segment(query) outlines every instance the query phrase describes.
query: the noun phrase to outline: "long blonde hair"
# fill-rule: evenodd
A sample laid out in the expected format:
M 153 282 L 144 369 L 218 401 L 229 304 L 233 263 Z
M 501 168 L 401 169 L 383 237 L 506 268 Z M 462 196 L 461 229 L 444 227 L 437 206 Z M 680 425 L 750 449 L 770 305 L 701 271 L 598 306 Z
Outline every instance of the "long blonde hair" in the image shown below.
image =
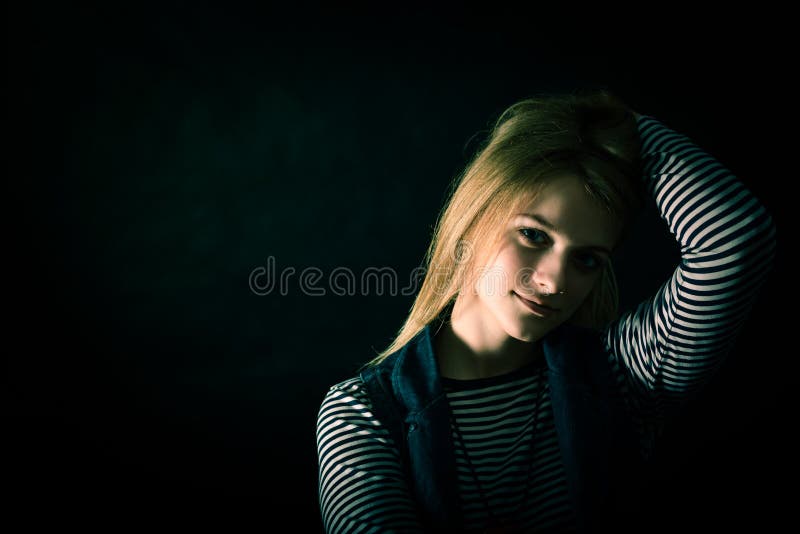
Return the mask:
M 536 195 L 547 181 L 559 174 L 568 173 L 581 177 L 588 193 L 625 224 L 642 205 L 643 193 L 639 156 L 640 144 L 635 118 L 629 108 L 607 90 L 595 90 L 566 94 L 541 94 L 515 103 L 502 112 L 493 125 L 487 138 L 460 175 L 451 183 L 451 193 L 437 222 L 424 260 L 425 277 L 407 318 L 393 342 L 365 366 L 376 365 L 401 348 L 431 322 L 446 320 L 459 291 L 473 283 L 477 275 L 475 266 L 497 247 L 509 217 L 525 201 Z M 601 329 L 617 316 L 618 293 L 613 270 L 609 262 L 592 290 L 571 320 L 591 328 Z M 480 243 L 480 254 L 472 254 L 472 244 Z

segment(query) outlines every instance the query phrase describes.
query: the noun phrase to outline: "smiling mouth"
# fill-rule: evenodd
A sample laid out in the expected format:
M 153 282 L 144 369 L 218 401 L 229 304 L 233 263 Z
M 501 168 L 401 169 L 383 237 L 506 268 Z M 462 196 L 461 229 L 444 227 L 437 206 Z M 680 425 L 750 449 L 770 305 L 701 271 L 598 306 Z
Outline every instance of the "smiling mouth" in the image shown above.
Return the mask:
M 515 292 L 514 294 L 526 308 L 535 314 L 541 317 L 548 317 L 558 312 L 559 310 L 543 303 L 525 298 Z

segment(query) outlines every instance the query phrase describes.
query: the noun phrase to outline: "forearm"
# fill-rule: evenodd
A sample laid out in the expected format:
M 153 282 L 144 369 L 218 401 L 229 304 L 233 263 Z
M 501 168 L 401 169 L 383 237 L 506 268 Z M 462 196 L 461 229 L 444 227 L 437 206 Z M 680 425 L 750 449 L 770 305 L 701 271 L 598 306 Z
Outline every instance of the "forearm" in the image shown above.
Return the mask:
M 735 175 L 686 136 L 672 130 L 655 118 L 636 114 L 642 145 L 642 164 L 645 186 L 653 197 L 661 215 L 679 244 L 683 265 L 697 268 L 726 266 L 724 271 L 712 269 L 712 278 L 721 279 L 750 272 L 744 261 L 774 250 L 774 224 L 766 209 Z M 708 279 L 698 272 L 690 278 Z M 762 262 L 771 262 L 771 258 L 761 257 Z M 704 265 L 702 261 L 714 261 L 713 265 Z
M 653 297 L 622 317 L 609 331 L 609 344 L 627 370 L 634 389 L 663 400 L 678 401 L 707 381 L 729 351 L 772 265 L 775 248 L 775 227 L 767 210 L 733 173 L 683 135 L 673 131 L 654 118 L 640 115 L 637 119 L 642 145 L 642 170 L 646 188 L 680 247 L 681 261 L 671 276 Z

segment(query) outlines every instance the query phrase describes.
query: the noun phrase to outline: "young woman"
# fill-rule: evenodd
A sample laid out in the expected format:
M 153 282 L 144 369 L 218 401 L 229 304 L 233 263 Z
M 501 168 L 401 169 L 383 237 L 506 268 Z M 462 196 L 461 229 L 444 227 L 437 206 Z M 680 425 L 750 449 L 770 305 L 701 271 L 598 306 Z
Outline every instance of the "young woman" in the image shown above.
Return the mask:
M 730 171 L 688 139 L 654 118 L 636 114 L 607 91 L 582 94 L 541 96 L 516 103 L 501 114 L 487 140 L 460 177 L 436 226 L 426 259 L 427 273 L 408 317 L 393 343 L 354 377 L 331 387 L 321 404 L 317 422 L 320 507 L 327 532 L 558 531 L 598 531 L 611 523 L 617 531 L 635 506 L 638 460 L 646 459 L 666 418 L 710 379 L 729 351 L 773 263 L 775 226 L 765 208 Z M 680 246 L 682 259 L 673 274 L 652 297 L 619 315 L 611 256 L 647 193 L 651 196 Z

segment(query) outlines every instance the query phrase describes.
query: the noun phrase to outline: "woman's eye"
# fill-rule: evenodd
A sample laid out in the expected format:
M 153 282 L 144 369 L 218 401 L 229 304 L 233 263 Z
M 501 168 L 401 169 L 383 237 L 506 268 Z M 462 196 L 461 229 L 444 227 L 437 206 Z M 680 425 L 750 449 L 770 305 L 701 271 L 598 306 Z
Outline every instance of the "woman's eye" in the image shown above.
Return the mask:
M 578 254 L 575 258 L 580 267 L 586 270 L 594 270 L 599 268 L 602 264 L 601 260 L 594 255 L 590 254 Z
M 520 234 L 524 236 L 526 240 L 532 243 L 537 244 L 542 244 L 546 242 L 547 238 L 546 234 L 536 229 L 530 228 L 521 228 L 519 231 Z

